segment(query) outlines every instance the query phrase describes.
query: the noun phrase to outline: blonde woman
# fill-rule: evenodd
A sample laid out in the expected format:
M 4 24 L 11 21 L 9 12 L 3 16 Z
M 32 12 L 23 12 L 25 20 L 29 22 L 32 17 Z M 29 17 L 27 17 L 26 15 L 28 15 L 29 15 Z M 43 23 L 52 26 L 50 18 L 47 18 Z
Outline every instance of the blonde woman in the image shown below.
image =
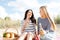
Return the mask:
M 56 25 L 55 24 L 51 19 L 47 11 L 46 6 L 41 6 L 39 10 L 40 10 L 40 15 L 42 16 L 38 18 L 38 34 L 39 34 L 41 38 L 39 39 L 44 40 L 53 40 L 54 36 L 54 32 L 56 28 Z

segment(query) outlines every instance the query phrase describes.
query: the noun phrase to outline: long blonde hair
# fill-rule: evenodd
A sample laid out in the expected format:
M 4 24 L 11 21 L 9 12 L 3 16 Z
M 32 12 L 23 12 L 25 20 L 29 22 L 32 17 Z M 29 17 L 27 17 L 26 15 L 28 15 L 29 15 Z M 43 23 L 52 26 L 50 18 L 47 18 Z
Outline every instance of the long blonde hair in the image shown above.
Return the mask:
M 56 26 L 54 22 L 49 15 L 47 11 L 46 6 L 42 6 L 41 5 L 40 10 L 41 8 L 45 11 L 45 15 L 48 19 L 51 25 L 51 29 L 52 27 L 54 31 L 56 28 Z M 45 9 L 46 10 L 44 10 L 44 9 Z

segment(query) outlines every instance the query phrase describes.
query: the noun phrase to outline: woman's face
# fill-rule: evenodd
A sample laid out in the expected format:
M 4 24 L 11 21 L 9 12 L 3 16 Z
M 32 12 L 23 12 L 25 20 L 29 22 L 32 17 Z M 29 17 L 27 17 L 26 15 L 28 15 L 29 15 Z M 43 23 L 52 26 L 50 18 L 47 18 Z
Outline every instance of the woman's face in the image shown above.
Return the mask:
M 40 13 L 41 17 L 45 17 L 45 10 L 42 8 L 40 8 Z
M 32 14 L 32 11 L 30 9 L 27 14 L 27 17 L 30 18 L 31 18 Z

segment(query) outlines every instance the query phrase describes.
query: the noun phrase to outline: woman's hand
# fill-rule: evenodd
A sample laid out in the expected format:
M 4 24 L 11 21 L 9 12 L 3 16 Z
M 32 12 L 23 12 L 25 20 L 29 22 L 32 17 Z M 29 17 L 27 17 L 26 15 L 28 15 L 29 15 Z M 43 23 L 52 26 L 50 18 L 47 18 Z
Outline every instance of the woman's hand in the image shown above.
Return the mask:
M 25 28 L 28 26 L 29 22 L 29 20 L 27 18 L 24 22 L 23 26 L 21 31 L 24 32 Z
M 46 33 L 45 30 L 41 29 L 43 30 L 40 30 L 40 36 L 42 36 Z

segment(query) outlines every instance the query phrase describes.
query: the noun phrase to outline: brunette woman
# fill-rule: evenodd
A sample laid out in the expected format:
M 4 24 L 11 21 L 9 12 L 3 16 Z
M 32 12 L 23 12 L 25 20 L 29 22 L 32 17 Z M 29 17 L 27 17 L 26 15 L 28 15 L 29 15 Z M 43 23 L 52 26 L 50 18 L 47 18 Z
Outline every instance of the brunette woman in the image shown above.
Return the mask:
M 25 40 L 32 40 L 33 36 L 34 37 L 36 29 L 35 24 L 36 26 L 36 20 L 34 16 L 33 11 L 31 9 L 27 9 L 29 10 L 26 10 L 24 19 L 21 24 L 23 25 L 21 27 L 22 31 L 21 29 L 22 34 L 20 38 L 22 40 L 23 40 L 25 39 L 23 38 L 28 38 L 26 39 Z

